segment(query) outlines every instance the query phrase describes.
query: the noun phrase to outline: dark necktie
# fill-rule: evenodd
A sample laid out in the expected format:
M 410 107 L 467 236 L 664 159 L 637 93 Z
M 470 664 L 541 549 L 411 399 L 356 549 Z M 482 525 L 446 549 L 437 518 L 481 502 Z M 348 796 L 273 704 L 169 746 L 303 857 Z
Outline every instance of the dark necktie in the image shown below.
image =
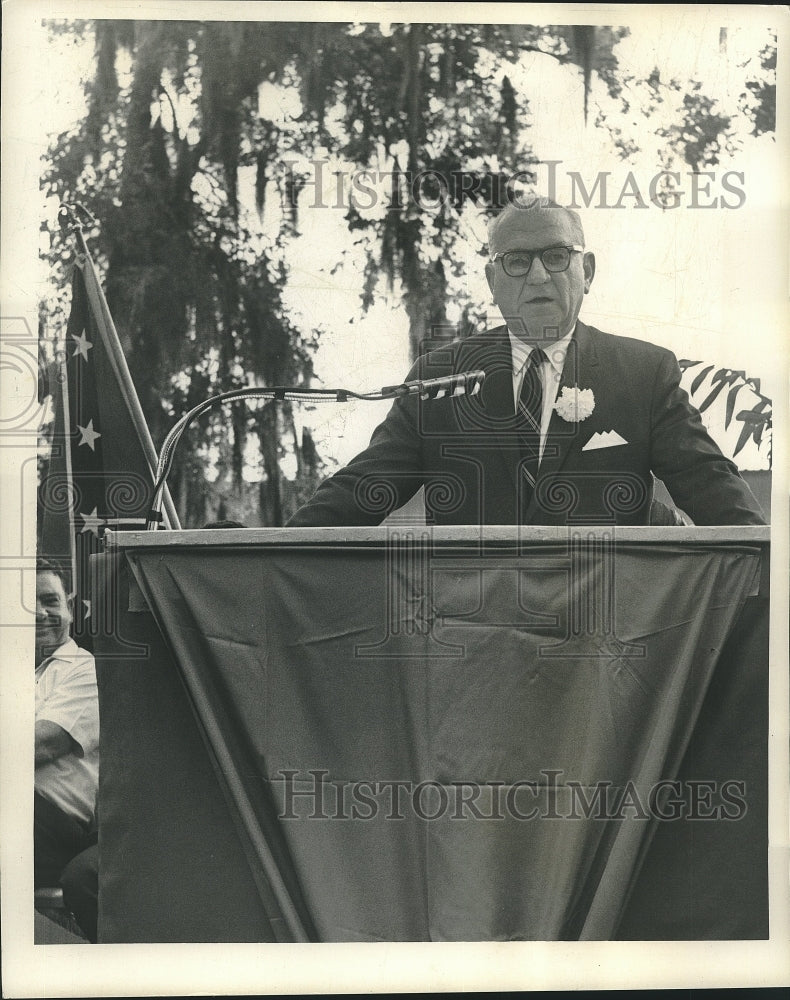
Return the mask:
M 519 437 L 523 462 L 522 469 L 526 481 L 524 485 L 531 496 L 537 476 L 539 460 L 540 438 L 543 404 L 543 388 L 540 373 L 540 366 L 548 358 L 541 348 L 533 348 L 527 360 L 519 397 L 518 412 L 520 419 Z

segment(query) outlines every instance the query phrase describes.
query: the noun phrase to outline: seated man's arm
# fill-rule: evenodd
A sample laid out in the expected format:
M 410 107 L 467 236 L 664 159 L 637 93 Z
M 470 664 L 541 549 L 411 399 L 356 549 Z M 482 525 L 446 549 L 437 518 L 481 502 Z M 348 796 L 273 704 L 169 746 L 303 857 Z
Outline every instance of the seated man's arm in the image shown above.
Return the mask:
M 98 694 L 94 659 L 84 652 L 80 659 L 63 672 L 58 683 L 42 703 L 37 703 L 35 728 L 36 768 L 70 752 L 80 757 L 97 750 L 99 743 L 99 717 Z
M 699 525 L 762 525 L 766 523 L 759 504 L 733 462 L 726 458 L 706 430 L 698 412 L 691 404 L 685 391 L 680 386 L 680 369 L 674 356 L 665 351 L 658 367 L 653 391 L 651 430 L 651 469 L 664 482 L 674 502 Z
M 80 753 L 80 748 L 67 731 L 59 725 L 47 719 L 36 720 L 35 727 L 35 767 L 42 766 L 70 753 Z

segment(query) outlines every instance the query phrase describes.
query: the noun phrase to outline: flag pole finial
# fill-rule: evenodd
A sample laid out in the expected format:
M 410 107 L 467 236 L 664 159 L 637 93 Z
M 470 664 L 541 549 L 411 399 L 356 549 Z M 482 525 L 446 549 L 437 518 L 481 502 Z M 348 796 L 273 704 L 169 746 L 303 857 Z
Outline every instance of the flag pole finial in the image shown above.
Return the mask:
M 81 228 L 81 223 L 77 216 L 73 206 L 62 202 L 58 211 L 58 221 L 62 230 L 78 227 Z
M 80 216 L 88 222 L 92 224 L 96 224 L 97 220 L 93 213 L 83 204 L 79 202 L 72 203 L 60 203 L 58 216 L 61 225 L 81 225 Z
M 87 248 L 83 231 L 83 219 L 91 225 L 97 224 L 97 220 L 91 211 L 78 201 L 72 204 L 61 203 L 58 212 L 58 222 L 63 232 L 71 231 L 76 237 L 81 253 L 87 253 Z

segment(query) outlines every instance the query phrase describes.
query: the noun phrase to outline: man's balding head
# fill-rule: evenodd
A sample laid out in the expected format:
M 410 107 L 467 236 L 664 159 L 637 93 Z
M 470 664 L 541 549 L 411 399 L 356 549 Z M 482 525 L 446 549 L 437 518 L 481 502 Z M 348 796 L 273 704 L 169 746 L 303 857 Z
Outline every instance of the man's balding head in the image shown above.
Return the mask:
M 510 203 L 488 223 L 487 232 L 488 238 L 489 254 L 492 255 L 501 249 L 497 244 L 498 233 L 516 220 L 520 223 L 528 223 L 529 213 L 554 213 L 565 216 L 568 231 L 573 237 L 573 243 L 584 246 L 585 242 L 583 227 L 580 217 L 575 210 L 562 206 L 546 197 L 536 197 L 532 202 L 521 205 Z

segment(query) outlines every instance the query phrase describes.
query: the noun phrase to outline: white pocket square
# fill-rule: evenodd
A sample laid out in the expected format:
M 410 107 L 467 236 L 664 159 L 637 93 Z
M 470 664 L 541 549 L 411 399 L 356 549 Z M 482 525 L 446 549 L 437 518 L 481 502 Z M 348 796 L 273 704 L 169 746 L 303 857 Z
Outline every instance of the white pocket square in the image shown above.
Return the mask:
M 625 444 L 629 443 L 624 438 L 615 431 L 611 430 L 606 432 L 596 432 L 583 447 L 582 451 L 606 448 Z

